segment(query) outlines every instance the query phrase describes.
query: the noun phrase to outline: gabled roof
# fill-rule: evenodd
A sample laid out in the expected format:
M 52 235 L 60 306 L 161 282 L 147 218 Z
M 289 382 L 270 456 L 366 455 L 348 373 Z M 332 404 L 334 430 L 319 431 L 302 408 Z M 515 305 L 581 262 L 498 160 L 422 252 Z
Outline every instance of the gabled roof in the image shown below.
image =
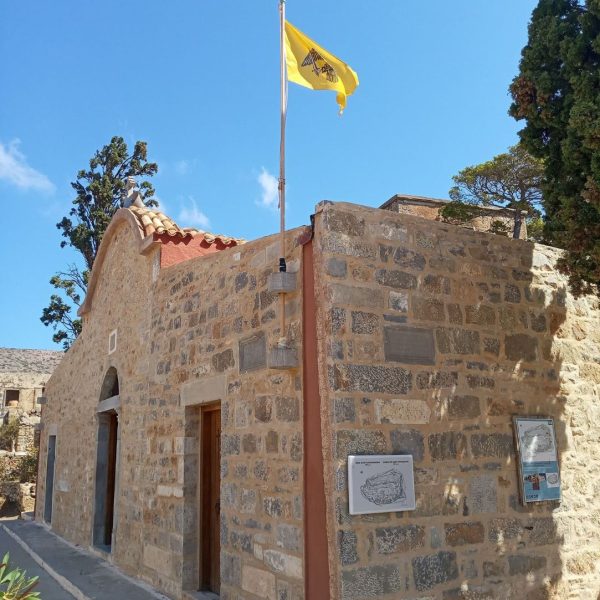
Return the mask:
M 24 373 L 51 374 L 64 356 L 62 351 L 39 350 L 33 349 L 0 348 L 0 373 Z
M 211 233 L 192 228 L 181 228 L 171 219 L 160 211 L 142 205 L 140 200 L 138 204 L 133 204 L 128 207 L 117 210 L 106 230 L 101 241 L 90 277 L 86 296 L 78 311 L 79 317 L 91 309 L 92 300 L 102 266 L 112 239 L 120 225 L 124 222 L 130 225 L 133 235 L 137 235 L 140 253 L 145 253 L 155 244 L 163 244 L 168 245 L 173 242 L 185 242 L 193 239 L 195 244 L 200 243 L 217 251 L 243 244 L 246 240 Z

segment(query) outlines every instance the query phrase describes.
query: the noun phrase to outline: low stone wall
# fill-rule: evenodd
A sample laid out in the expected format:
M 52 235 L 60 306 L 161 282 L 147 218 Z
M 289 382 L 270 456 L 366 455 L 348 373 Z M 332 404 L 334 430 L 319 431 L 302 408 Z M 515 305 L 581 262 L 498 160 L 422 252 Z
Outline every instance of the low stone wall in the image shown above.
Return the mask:
M 36 483 L 30 483 L 22 484 L 17 481 L 0 481 L 0 517 L 20 516 L 21 512 L 29 512 L 34 510 L 36 491 Z
M 35 441 L 35 426 L 31 425 L 25 425 L 20 427 L 17 442 L 16 448 L 18 452 L 25 452 L 33 448 Z

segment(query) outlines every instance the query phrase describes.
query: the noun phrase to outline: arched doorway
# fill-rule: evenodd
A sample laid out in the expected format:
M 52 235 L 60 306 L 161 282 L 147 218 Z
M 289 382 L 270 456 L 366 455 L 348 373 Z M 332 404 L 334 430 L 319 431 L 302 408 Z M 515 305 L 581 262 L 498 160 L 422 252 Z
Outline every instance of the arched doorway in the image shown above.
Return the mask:
M 119 427 L 119 419 L 120 403 L 118 374 L 115 368 L 111 367 L 105 375 L 101 389 L 97 412 L 98 425 L 94 512 L 93 535 L 93 545 L 107 552 L 112 551 L 115 528 L 115 500 L 117 496 L 118 481 L 119 445 L 120 436 Z

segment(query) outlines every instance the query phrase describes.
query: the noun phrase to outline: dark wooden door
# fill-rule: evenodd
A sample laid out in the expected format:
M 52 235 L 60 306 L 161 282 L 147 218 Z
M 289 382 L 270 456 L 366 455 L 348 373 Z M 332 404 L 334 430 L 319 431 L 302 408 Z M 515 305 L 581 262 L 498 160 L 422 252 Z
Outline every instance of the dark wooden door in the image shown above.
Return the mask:
M 201 422 L 201 497 L 200 562 L 201 584 L 200 589 L 214 592 L 218 594 L 220 589 L 220 457 L 221 435 L 221 413 L 219 405 L 203 407 Z
M 116 474 L 117 451 L 118 429 L 118 415 L 110 413 L 109 418 L 107 469 L 106 509 L 106 515 L 104 533 L 104 546 L 111 546 L 114 522 L 114 510 L 115 496 Z

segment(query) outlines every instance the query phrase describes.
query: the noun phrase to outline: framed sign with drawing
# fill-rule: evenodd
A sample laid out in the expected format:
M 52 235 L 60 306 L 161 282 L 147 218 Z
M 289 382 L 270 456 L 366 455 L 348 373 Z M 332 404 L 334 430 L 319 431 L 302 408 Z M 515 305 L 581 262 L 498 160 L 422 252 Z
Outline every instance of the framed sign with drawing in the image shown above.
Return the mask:
M 362 455 L 358 456 L 350 455 L 348 460 L 349 511 L 351 515 L 415 510 L 415 498 L 413 464 L 413 455 Z
M 520 493 L 523 504 L 544 501 L 561 501 L 561 484 L 554 423 L 554 419 L 545 417 L 513 417 L 514 428 L 517 448 Z

